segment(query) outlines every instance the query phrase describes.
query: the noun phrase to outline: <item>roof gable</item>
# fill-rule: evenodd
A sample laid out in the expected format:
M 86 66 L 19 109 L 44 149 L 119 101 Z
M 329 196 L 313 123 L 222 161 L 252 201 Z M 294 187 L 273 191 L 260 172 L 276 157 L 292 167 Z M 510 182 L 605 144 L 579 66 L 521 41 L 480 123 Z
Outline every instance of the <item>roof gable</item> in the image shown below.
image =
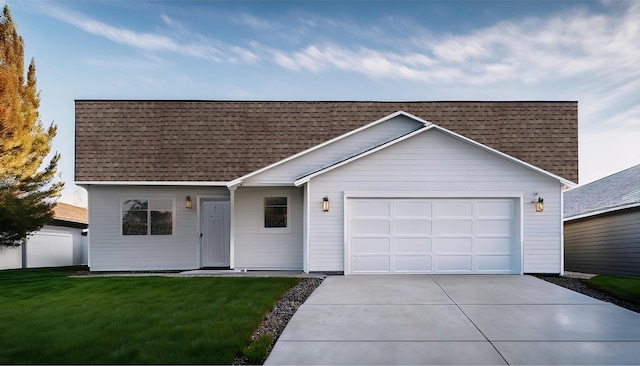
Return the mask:
M 235 186 L 259 174 L 297 159 L 301 159 L 317 151 L 328 148 L 359 134 L 362 135 L 365 130 L 371 130 L 384 123 L 399 123 L 401 117 L 406 117 L 406 121 L 411 122 L 412 128 L 400 131 L 388 131 L 383 136 L 377 137 L 383 141 L 377 141 L 381 145 L 394 139 L 407 133 L 431 124 L 430 123 L 403 111 L 398 111 L 380 119 L 330 140 L 289 157 L 239 178 L 229 183 L 228 186 Z M 353 155 L 357 155 L 371 148 L 370 136 L 367 140 L 367 145 L 354 145 L 352 139 L 344 145 L 352 150 L 345 156 L 344 147 L 336 152 L 341 159 L 349 158 Z M 307 172 L 309 168 L 309 162 L 303 163 L 305 166 L 303 171 Z M 333 163 L 326 158 L 325 163 Z M 323 164 L 315 167 L 324 168 Z
M 436 130 L 476 147 L 488 152 L 494 155 L 553 179 L 557 180 L 563 184 L 573 186 L 574 183 L 563 178 L 546 171 L 513 157 L 486 146 L 460 135 L 441 127 L 427 122 L 427 125 L 423 128 L 388 142 L 372 148 L 368 150 L 338 162 L 329 165 L 323 168 L 309 173 L 297 179 L 294 183 L 297 187 L 307 182 L 312 178 L 332 170 L 389 147 L 420 134 L 433 130 Z
M 640 206 L 640 164 L 635 166 L 579 187 L 564 192 L 564 213 L 565 219 L 575 219 L 631 207 Z
M 571 181 L 577 181 L 577 102 L 296 102 L 260 101 L 140 101 L 76 100 L 76 181 L 83 183 L 100 182 L 229 182 L 362 127 L 400 110 L 436 124 L 463 136 Z

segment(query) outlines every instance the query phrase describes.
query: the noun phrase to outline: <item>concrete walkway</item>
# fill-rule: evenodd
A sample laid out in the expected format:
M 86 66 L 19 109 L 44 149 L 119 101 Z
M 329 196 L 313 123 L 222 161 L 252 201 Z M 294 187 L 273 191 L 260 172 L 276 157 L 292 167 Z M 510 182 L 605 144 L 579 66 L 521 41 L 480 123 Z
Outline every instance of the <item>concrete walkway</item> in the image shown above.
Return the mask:
M 530 276 L 456 275 L 381 275 L 377 276 L 329 276 L 298 310 L 285 329 L 265 363 L 269 365 L 326 365 L 365 364 L 369 365 L 494 364 L 638 364 L 640 360 L 640 314 L 583 295 Z

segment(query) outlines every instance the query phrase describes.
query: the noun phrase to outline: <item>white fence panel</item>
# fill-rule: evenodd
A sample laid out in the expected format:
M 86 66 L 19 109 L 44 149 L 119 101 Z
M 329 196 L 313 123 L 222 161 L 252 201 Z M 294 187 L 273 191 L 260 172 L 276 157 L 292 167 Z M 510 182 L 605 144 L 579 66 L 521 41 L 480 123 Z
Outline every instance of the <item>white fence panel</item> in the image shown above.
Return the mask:
M 12 247 L 8 247 L 0 246 L 0 270 L 11 269 L 15 269 L 22 268 L 22 246 Z
M 74 264 L 73 259 L 73 235 L 68 232 L 49 230 L 43 229 L 35 234 L 27 240 L 26 252 L 26 263 L 28 268 L 67 266 L 71 266 Z

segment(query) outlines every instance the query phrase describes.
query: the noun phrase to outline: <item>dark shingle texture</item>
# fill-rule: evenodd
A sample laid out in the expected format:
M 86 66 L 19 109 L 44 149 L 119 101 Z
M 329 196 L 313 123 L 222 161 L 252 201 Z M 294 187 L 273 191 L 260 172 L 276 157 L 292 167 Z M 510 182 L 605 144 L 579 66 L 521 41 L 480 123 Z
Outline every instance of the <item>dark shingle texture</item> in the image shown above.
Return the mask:
M 574 182 L 578 176 L 578 119 L 577 102 L 296 102 L 274 101 L 149 101 L 77 100 L 76 105 L 76 180 L 85 182 L 98 181 L 230 181 L 333 138 L 401 110 L 412 114 Z
M 635 204 L 640 204 L 640 164 L 630 168 L 582 186 L 564 192 L 564 217 L 568 218 L 600 211 L 604 211 Z

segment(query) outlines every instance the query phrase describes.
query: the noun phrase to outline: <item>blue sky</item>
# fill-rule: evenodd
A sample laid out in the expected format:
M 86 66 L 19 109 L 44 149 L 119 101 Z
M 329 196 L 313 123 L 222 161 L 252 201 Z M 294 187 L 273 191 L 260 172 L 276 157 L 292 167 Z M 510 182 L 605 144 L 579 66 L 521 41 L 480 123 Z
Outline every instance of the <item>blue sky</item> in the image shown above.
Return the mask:
M 35 57 L 41 100 L 40 112 L 43 123 L 55 122 L 59 129 L 52 148 L 63 155 L 58 169 L 67 185 L 60 201 L 85 204 L 87 194 L 73 184 L 74 99 L 326 100 L 566 100 L 579 102 L 579 154 L 580 184 L 584 184 L 640 163 L 640 2 L 614 1 L 390 1 L 79 1 L 8 1 L 26 45 L 25 58 Z

